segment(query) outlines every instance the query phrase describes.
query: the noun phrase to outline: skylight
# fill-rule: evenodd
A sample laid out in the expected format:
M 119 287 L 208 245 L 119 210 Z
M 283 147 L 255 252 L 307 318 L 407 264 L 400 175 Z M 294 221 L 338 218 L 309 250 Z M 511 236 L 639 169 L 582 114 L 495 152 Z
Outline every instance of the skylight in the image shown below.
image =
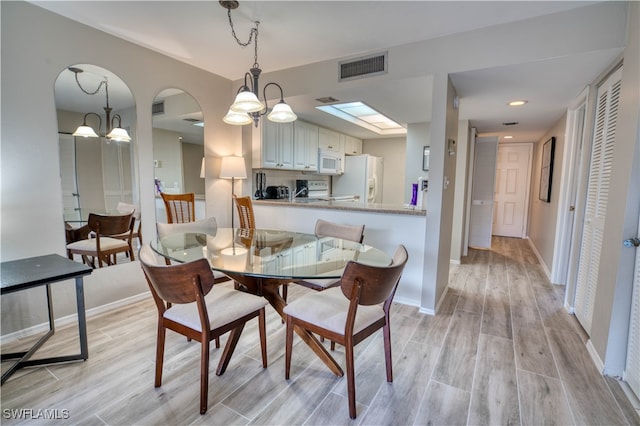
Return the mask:
M 406 134 L 406 128 L 380 113 L 362 102 L 352 102 L 328 105 L 317 106 L 316 108 L 320 110 L 357 125 L 381 135 L 391 135 Z

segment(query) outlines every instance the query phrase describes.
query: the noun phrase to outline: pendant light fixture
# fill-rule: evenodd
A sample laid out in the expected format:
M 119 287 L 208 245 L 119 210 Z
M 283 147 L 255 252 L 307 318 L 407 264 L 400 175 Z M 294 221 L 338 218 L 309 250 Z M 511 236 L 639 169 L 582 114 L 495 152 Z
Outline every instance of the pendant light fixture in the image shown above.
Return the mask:
M 249 72 L 245 73 L 243 86 L 238 91 L 236 97 L 228 112 L 223 119 L 223 122 L 234 125 L 245 125 L 253 122 L 257 128 L 260 117 L 266 114 L 268 119 L 274 122 L 283 123 L 295 121 L 298 118 L 289 105 L 284 102 L 283 95 L 283 89 L 279 84 L 272 82 L 267 83 L 264 87 L 262 92 L 264 103 L 259 100 L 259 77 L 262 71 L 259 66 L 258 61 L 258 31 L 259 21 L 255 21 L 255 26 L 251 29 L 248 40 L 246 43 L 239 40 L 236 35 L 231 16 L 231 10 L 239 7 L 239 1 L 219 0 L 220 5 L 227 9 L 229 22 L 232 34 L 238 44 L 245 47 L 254 42 L 254 63 Z M 266 89 L 270 86 L 276 86 L 280 91 L 280 101 L 269 111 L 266 95 Z
M 118 113 L 111 117 L 112 108 L 109 105 L 108 79 L 105 76 L 96 89 L 92 92 L 82 88 L 77 75 L 85 71 L 76 67 L 70 67 L 67 69 L 75 74 L 75 80 L 79 88 L 87 95 L 96 95 L 104 85 L 106 96 L 106 106 L 104 107 L 106 122 L 105 136 L 107 141 L 130 142 L 131 138 L 126 130 L 121 127 L 121 117 Z M 94 112 L 89 112 L 84 115 L 83 122 L 72 135 L 80 137 L 98 137 L 102 127 L 102 117 L 98 114 Z M 95 114 L 99 121 L 98 133 L 92 127 L 87 124 L 87 117 Z M 117 127 L 115 125 L 117 119 Z

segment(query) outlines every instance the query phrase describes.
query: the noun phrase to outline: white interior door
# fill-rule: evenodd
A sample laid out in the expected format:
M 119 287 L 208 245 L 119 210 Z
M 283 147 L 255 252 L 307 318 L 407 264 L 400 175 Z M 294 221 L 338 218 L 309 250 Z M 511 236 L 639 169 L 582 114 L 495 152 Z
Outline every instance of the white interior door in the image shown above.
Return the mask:
M 598 284 L 599 262 L 602 246 L 604 227 L 606 217 L 613 157 L 615 134 L 620 93 L 622 72 L 622 67 L 609 77 L 598 89 L 596 114 L 586 199 L 583 229 L 583 237 L 580 251 L 574 308 L 576 316 L 587 333 L 591 334 L 591 329 L 595 297 Z
M 482 137 L 476 139 L 475 148 L 473 180 L 471 209 L 470 214 L 469 246 L 476 248 L 491 248 L 491 243 L 494 200 L 494 194 L 498 141 L 498 137 Z
M 637 397 L 640 398 L 640 248 L 636 247 L 635 269 L 633 286 L 631 311 L 629 327 L 629 336 L 627 346 L 626 366 L 623 374 L 623 378 L 629 385 Z M 639 221 L 638 229 L 640 233 L 640 216 Z M 640 238 L 639 234 L 637 238 Z
M 522 238 L 525 236 L 525 227 L 528 208 L 528 198 L 532 151 L 532 144 L 499 144 L 495 180 L 493 235 Z

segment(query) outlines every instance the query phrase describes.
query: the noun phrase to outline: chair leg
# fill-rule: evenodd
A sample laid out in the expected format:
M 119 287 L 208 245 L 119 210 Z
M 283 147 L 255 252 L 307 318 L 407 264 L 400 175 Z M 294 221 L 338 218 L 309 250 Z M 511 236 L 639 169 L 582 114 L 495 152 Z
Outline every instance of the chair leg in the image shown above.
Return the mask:
M 294 326 L 293 321 L 293 317 L 287 316 L 286 325 L 286 334 L 285 357 L 285 378 L 287 381 L 290 377 L 290 369 L 292 354 L 293 332 Z
M 155 382 L 154 386 L 157 387 L 161 386 L 162 379 L 163 361 L 164 347 L 165 343 L 166 329 L 159 322 L 158 327 L 156 359 Z
M 226 369 L 237 344 L 243 329 L 246 323 L 242 323 L 231 331 L 228 339 L 222 354 L 216 371 L 216 375 L 220 376 L 224 373 Z
M 263 368 L 267 368 L 267 351 L 266 332 L 266 328 L 265 311 L 264 307 L 260 310 L 259 317 L 259 329 L 261 350 L 262 360 L 262 364 Z
M 215 348 L 218 349 L 220 348 L 220 339 L 221 338 L 217 337 L 215 339 Z
M 345 360 L 347 372 L 347 385 L 348 397 L 349 413 L 350 418 L 355 419 L 356 417 L 356 409 L 355 386 L 354 358 L 354 350 L 353 343 L 351 339 L 347 339 L 345 343 L 345 352 L 346 358 Z
M 201 340 L 201 377 L 200 414 L 205 414 L 207 410 L 208 400 L 208 393 L 209 351 L 209 341 L 203 337 Z
M 392 358 L 391 347 L 390 330 L 389 321 L 387 320 L 386 326 L 383 326 L 383 330 L 384 346 L 385 353 L 386 373 L 388 382 L 393 382 L 392 365 Z

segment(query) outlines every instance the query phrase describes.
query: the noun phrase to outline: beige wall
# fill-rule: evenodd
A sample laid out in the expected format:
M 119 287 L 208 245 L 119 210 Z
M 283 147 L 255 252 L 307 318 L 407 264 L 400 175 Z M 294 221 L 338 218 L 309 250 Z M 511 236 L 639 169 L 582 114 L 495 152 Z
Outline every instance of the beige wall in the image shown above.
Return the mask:
M 71 64 L 90 63 L 106 68 L 119 76 L 132 91 L 137 105 L 132 127 L 135 174 L 139 187 L 143 234 L 149 238 L 155 234 L 155 203 L 153 179 L 151 105 L 156 94 L 166 87 L 179 87 L 192 94 L 201 107 L 207 124 L 205 131 L 205 151 L 210 160 L 208 167 L 216 167 L 215 157 L 240 152 L 240 131 L 224 124 L 220 119 L 226 112 L 233 93 L 230 81 L 46 11 L 26 2 L 0 2 L 2 55 L 1 70 L 2 113 L 1 216 L 0 257 L 2 261 L 53 253 L 66 256 L 58 147 L 58 130 L 54 94 L 54 83 L 59 73 Z M 85 296 L 88 309 L 114 304 L 148 291 L 138 263 L 128 263 L 95 271 L 85 281 Z M 2 335 L 46 322 L 43 291 L 32 290 L 2 297 Z M 207 215 L 215 216 L 222 225 L 230 223 L 230 183 L 213 177 L 213 172 L 207 179 Z M 70 282 L 54 286 L 53 294 L 55 314 L 58 318 L 75 313 L 74 285 Z
M 562 156 L 564 149 L 565 137 L 566 115 L 561 118 L 534 146 L 530 194 L 530 206 L 528 235 L 544 264 L 548 276 L 552 264 L 554 252 L 554 242 L 559 202 L 559 192 L 560 176 L 563 172 L 561 166 L 563 162 Z M 543 144 L 552 137 L 556 137 L 554 165 L 552 184 L 551 201 L 548 203 L 538 199 L 541 169 L 541 159 Z
M 153 144 L 154 178 L 160 179 L 163 190 L 173 190 L 177 193 L 184 192 L 183 171 L 183 160 L 182 145 L 179 132 L 164 129 L 154 128 L 152 132 Z

